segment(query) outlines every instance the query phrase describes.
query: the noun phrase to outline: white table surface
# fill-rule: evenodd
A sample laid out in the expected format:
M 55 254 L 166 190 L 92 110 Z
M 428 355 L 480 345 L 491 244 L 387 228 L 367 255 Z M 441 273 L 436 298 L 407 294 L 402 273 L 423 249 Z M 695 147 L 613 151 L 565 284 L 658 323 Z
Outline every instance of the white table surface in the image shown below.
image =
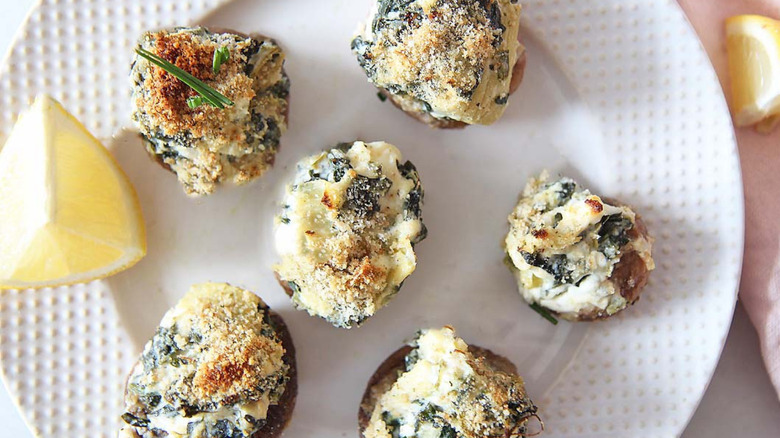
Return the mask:
M 682 438 L 713 437 L 738 437 L 765 438 L 780 437 L 780 401 L 769 380 L 762 362 L 756 333 L 742 307 L 738 306 L 723 354 L 712 381 L 698 409 Z M 0 0 L 3 4 L 0 20 L 0 53 L 5 54 L 15 34 L 35 0 Z M 0 436 L 17 438 L 32 438 L 11 400 L 5 387 L 0 385 Z M 84 436 L 78 431 L 73 431 L 73 436 Z

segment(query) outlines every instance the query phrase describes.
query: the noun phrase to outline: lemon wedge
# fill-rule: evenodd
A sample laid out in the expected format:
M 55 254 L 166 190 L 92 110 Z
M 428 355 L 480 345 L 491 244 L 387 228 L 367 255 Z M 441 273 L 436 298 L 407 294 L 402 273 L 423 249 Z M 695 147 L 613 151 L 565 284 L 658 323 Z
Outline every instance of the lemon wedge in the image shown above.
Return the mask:
M 729 18 L 726 23 L 727 49 L 732 92 L 732 108 L 736 126 L 749 126 L 780 114 L 780 21 L 757 15 L 741 15 Z M 765 123 L 763 127 L 769 126 Z
M 137 196 L 127 177 L 108 151 L 71 115 L 54 99 L 44 96 L 37 98 L 30 110 L 20 117 L 0 154 L 0 289 L 19 288 L 36 288 L 77 283 L 102 278 L 132 266 L 146 254 L 145 228 Z

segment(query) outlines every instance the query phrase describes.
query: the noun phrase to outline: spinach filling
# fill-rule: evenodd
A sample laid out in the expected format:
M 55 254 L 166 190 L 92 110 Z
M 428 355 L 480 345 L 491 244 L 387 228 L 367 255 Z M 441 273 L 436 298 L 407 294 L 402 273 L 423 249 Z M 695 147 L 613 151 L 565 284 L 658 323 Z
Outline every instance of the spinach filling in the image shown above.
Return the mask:
M 441 429 L 440 438 L 455 438 L 458 436 L 456 430 L 441 416 L 442 410 L 439 406 L 429 403 L 418 415 L 416 421 L 417 423 L 415 428 L 418 432 L 423 424 L 431 424 L 435 427 Z M 426 402 L 422 400 L 417 400 L 416 403 L 424 404 Z
M 421 205 L 424 197 L 424 193 L 416 167 L 408 160 L 406 163 L 397 165 L 403 177 L 410 180 L 414 183 L 414 187 L 410 192 L 404 203 L 404 218 L 407 219 L 413 218 L 417 219 L 421 217 Z
M 380 198 L 386 194 L 392 186 L 392 182 L 387 177 L 373 178 L 357 175 L 352 181 L 346 191 L 346 198 L 342 206 L 342 210 L 350 212 L 356 217 L 361 219 L 370 218 L 380 211 Z
M 561 180 L 560 182 L 561 188 L 557 192 L 558 198 L 561 205 L 569 201 L 573 195 L 576 189 L 576 185 L 573 181 L 567 180 Z
M 631 241 L 628 233 L 633 227 L 632 222 L 619 213 L 603 217 L 598 225 L 598 251 L 604 254 L 609 259 L 615 259 L 620 253 L 620 249 Z M 566 284 L 574 284 L 578 286 L 589 276 L 587 275 L 577 278 L 573 277 L 574 269 L 565 254 L 557 254 L 550 257 L 545 257 L 537 253 L 529 253 L 521 250 L 521 255 L 528 264 L 542 269 L 554 276 L 555 285 Z M 560 197 L 567 200 L 571 197 L 574 189 L 574 183 L 563 183 L 562 188 L 558 193 Z M 556 222 L 561 219 L 556 217 Z
M 126 411 L 121 417 L 126 423 L 132 426 L 145 428 L 149 426 L 149 420 L 142 418 L 140 418 Z
M 556 285 L 567 283 L 572 283 L 572 278 L 573 270 L 569 265 L 567 257 L 563 254 L 557 254 L 550 257 L 546 258 L 536 253 L 532 253 L 521 251 L 521 255 L 528 264 L 542 269 L 554 276 Z
M 603 253 L 609 258 L 614 258 L 620 253 L 620 249 L 629 242 L 630 238 L 627 232 L 632 229 L 633 225 L 631 221 L 620 214 L 614 214 L 603 217 L 600 223 L 600 228 L 598 232 L 598 250 Z
M 187 359 L 180 357 L 183 352 L 177 345 L 174 339 L 177 333 L 175 326 L 171 328 L 159 327 L 155 336 L 153 337 L 151 347 L 143 356 L 142 360 L 146 371 L 149 371 L 162 365 L 168 364 L 177 367 L 187 363 Z
M 340 182 L 348 170 L 352 168 L 350 161 L 347 157 L 342 145 L 340 144 L 337 148 L 333 149 L 327 153 L 325 159 L 319 161 L 315 167 L 309 171 L 309 181 L 318 180 L 324 180 L 332 182 Z
M 219 420 L 212 424 L 206 424 L 206 438 L 247 438 L 245 434 L 240 431 L 233 423 L 225 419 Z
M 400 438 L 400 430 L 401 424 L 400 419 L 392 417 L 392 416 L 387 410 L 382 413 L 382 420 L 385 424 L 388 432 L 392 438 Z

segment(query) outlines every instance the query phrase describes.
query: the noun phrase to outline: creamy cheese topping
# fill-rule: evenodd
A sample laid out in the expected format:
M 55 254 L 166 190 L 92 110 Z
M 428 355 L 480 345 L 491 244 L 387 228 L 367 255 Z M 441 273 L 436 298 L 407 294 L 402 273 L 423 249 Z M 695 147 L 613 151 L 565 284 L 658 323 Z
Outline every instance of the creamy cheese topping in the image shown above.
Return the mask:
M 360 28 L 352 43 L 352 48 L 371 82 L 390 93 L 391 97 L 406 111 L 427 113 L 438 119 L 461 121 L 470 124 L 491 124 L 500 118 L 506 107 L 513 68 L 523 48 L 518 41 L 520 6 L 516 0 L 410 0 L 377 0 L 369 18 Z
M 273 162 L 281 136 L 286 130 L 287 97 L 289 92 L 289 81 L 283 69 L 284 53 L 270 38 L 255 39 L 228 33 L 213 33 L 203 28 L 178 28 L 171 30 L 144 33 L 137 46 L 154 53 L 197 77 L 235 103 L 221 110 L 205 103 L 195 108 L 188 107 L 187 99 L 198 94 L 178 79 L 141 57 L 135 56 L 131 74 L 133 118 L 147 142 L 147 150 L 176 174 L 189 195 L 202 195 L 212 193 L 218 183 L 225 181 L 242 184 L 260 176 Z M 227 48 L 230 58 L 222 64 L 217 75 L 213 71 L 213 55 L 218 48 Z
M 505 241 L 505 247 L 522 294 L 527 301 L 560 313 L 577 313 L 599 308 L 611 315 L 628 304 L 610 280 L 614 268 L 623 253 L 636 249 L 650 271 L 654 266 L 651 254 L 651 243 L 646 236 L 631 238 L 628 233 L 636 225 L 636 215 L 629 207 L 610 205 L 569 178 L 550 181 L 547 173 L 543 172 L 539 178 L 534 178 L 528 183 L 516 208 L 509 217 L 510 229 Z
M 288 367 L 283 361 L 285 351 L 269 319 L 269 310 L 262 300 L 250 292 L 225 284 L 208 283 L 193 286 L 188 294 L 164 316 L 153 338 L 146 345 L 140 360 L 129 377 L 126 395 L 126 413 L 122 416 L 127 424 L 119 436 L 132 437 L 210 438 L 219 437 L 246 438 L 263 426 L 269 405 L 277 403 L 285 389 Z
M 389 390 L 379 398 L 364 433 L 366 438 L 394 438 L 405 437 L 428 438 L 455 438 L 521 436 L 528 419 L 535 416 L 536 408 L 525 393 L 523 380 L 518 376 L 495 370 L 484 358 L 477 358 L 469 352 L 469 346 L 457 336 L 451 327 L 422 331 L 411 345 L 415 348 L 406 356 L 406 369 Z
M 386 304 L 416 267 L 416 257 L 412 246 L 426 236 L 421 214 L 423 191 L 415 167 L 408 161 L 403 164 L 401 154 L 395 146 L 383 142 L 365 143 L 358 141 L 351 145 L 347 144 L 302 160 L 293 184 L 288 187 L 282 214 L 277 220 L 276 245 L 282 261 L 275 269 L 281 280 L 287 283 L 293 292 L 292 299 L 296 305 L 339 326 L 348 328 L 360 323 Z

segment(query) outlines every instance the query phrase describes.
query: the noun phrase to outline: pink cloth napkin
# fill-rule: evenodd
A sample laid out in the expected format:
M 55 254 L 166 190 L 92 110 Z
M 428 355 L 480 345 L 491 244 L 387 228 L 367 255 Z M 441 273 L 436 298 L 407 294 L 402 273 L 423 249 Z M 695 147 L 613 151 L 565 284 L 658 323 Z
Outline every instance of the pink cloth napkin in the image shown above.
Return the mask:
M 770 135 L 761 135 L 748 128 L 736 128 L 736 135 L 741 159 L 746 205 L 746 243 L 742 276 L 739 296 L 759 335 L 764 362 L 776 390 L 780 393 L 780 127 Z M 698 33 L 718 74 L 725 93 L 729 96 L 729 85 L 724 24 L 726 17 L 742 14 L 757 14 L 780 19 L 780 0 L 678 0 Z

